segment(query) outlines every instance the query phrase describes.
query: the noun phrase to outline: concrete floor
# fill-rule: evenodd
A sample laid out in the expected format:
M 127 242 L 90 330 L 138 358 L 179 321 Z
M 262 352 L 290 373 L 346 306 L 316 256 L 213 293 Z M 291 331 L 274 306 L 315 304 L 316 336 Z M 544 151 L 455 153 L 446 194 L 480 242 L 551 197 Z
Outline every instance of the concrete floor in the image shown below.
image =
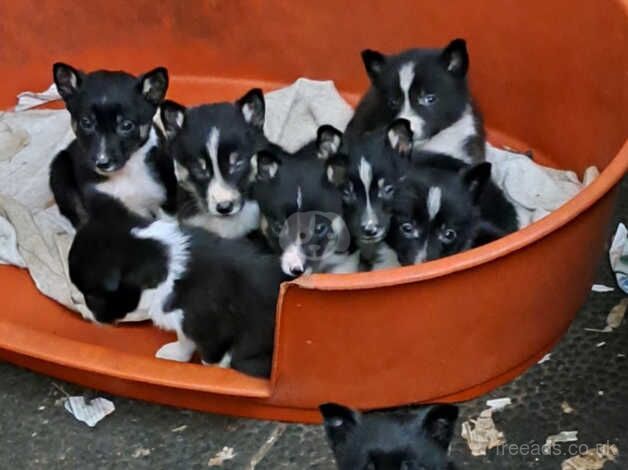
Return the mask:
M 92 429 L 77 421 L 62 407 L 63 394 L 107 396 L 29 372 L 6 363 L 0 363 L 0 469 L 77 469 L 126 468 L 139 469 L 208 468 L 210 459 L 225 447 L 231 447 L 236 455 L 216 469 L 334 469 L 333 459 L 327 447 L 321 427 L 283 424 L 225 417 L 170 408 L 112 396 L 117 410 Z M 484 397 L 461 405 L 461 421 L 477 415 L 484 407 L 485 399 L 493 397 L 512 397 L 513 404 L 495 415 L 496 427 L 504 432 L 509 444 L 543 444 L 546 436 L 564 430 L 579 430 L 579 444 L 593 445 L 607 441 L 619 447 L 620 455 L 618 462 L 606 464 L 605 470 L 628 468 L 628 396 L 628 320 L 611 334 L 585 332 L 585 327 L 602 328 L 609 310 L 621 300 L 622 295 L 616 290 L 607 294 L 592 293 L 565 337 L 553 352 L 549 361 L 535 366 L 518 379 Z M 487 457 L 472 457 L 458 434 L 452 446 L 452 454 L 461 468 L 528 469 L 559 469 L 561 461 L 570 455 L 566 445 L 561 446 L 562 454 L 550 456 L 529 455 L 501 455 L 493 449 Z M 628 223 L 628 181 L 625 177 L 615 218 Z M 614 285 L 607 260 L 602 259 L 598 282 Z M 575 410 L 570 414 L 563 413 L 560 404 L 566 400 Z

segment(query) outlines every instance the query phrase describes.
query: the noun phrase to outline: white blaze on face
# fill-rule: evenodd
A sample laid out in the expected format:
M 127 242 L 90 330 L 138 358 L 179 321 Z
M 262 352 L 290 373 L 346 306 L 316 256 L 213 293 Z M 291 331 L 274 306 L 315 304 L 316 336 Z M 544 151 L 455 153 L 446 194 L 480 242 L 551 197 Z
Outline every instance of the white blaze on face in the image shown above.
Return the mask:
M 106 141 L 105 137 L 101 137 L 100 141 L 99 142 L 99 149 L 98 154 L 96 159 L 96 163 L 105 162 L 108 160 L 107 154 L 106 151 Z
M 213 126 L 210 131 L 206 146 L 207 152 L 210 158 L 213 175 L 207 190 L 207 199 L 209 212 L 215 215 L 221 215 L 217 210 L 218 205 L 224 203 L 232 203 L 233 207 L 232 214 L 239 211 L 241 199 L 239 191 L 223 179 L 218 160 L 218 154 L 220 134 L 220 130 Z
M 427 208 L 429 219 L 430 221 L 434 220 L 436 216 L 440 210 L 441 206 L 442 193 L 441 188 L 436 186 L 429 187 L 427 202 Z
M 399 69 L 399 83 L 403 96 L 403 103 L 402 108 L 397 117 L 400 118 L 406 119 L 410 122 L 411 130 L 413 131 L 415 140 L 422 140 L 424 135 L 424 128 L 425 122 L 416 112 L 411 106 L 410 95 L 410 89 L 415 77 L 415 65 L 413 62 L 409 62 L 402 65 Z
M 359 166 L 359 177 L 364 187 L 366 198 L 366 209 L 361 219 L 361 223 L 363 226 L 372 225 L 378 225 L 378 219 L 372 207 L 370 196 L 370 189 L 373 177 L 371 164 L 362 156 Z

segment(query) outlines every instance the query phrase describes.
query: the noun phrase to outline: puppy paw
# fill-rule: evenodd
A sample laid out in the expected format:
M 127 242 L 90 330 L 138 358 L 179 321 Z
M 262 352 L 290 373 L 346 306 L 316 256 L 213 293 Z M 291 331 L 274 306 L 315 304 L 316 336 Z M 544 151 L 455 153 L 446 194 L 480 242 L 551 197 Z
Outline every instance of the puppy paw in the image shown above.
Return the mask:
M 192 358 L 194 351 L 194 347 L 177 341 L 168 343 L 163 346 L 156 352 L 155 356 L 156 358 L 169 360 L 181 362 L 188 362 Z

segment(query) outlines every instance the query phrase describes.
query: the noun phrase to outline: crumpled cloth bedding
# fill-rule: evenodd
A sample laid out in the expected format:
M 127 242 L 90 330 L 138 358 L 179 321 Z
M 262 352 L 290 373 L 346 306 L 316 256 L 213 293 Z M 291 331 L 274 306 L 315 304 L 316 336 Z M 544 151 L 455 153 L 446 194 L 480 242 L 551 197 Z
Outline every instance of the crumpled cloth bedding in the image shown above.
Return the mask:
M 69 116 L 66 110 L 32 110 L 37 106 L 60 98 L 54 85 L 42 93 L 25 92 L 18 95 L 18 104 L 13 112 L 0 112 L 0 263 L 27 268 L 38 289 L 45 295 L 71 309 L 89 317 L 82 296 L 70 281 L 68 276 L 67 255 L 75 232 L 68 221 L 60 215 L 48 185 L 49 166 L 52 158 L 73 139 Z M 266 94 L 266 118 L 264 130 L 269 139 L 290 151 L 294 151 L 315 137 L 317 128 L 323 124 L 330 124 L 344 131 L 354 111 L 340 95 L 331 81 L 317 81 L 301 78 L 289 86 Z M 522 227 L 538 220 L 557 208 L 576 194 L 597 175 L 596 170 L 589 170 L 582 183 L 574 172 L 550 169 L 537 164 L 524 155 L 488 146 L 487 158 L 493 165 L 493 178 L 515 205 Z

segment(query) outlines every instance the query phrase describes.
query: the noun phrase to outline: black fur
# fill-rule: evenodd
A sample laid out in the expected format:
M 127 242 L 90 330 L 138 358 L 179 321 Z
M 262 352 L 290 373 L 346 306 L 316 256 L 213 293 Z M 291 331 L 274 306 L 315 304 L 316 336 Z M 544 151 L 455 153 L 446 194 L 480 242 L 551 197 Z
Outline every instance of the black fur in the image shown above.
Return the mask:
M 93 192 L 99 192 L 98 185 L 120 175 L 130 157 L 149 140 L 151 131 L 157 133 L 157 143 L 143 155 L 146 175 L 164 190 L 151 207 L 143 207 L 142 202 L 142 193 L 146 189 L 139 185 L 136 194 L 139 206 L 132 208 L 147 215 L 160 207 L 169 212 L 174 212 L 176 203 L 176 185 L 172 164 L 161 148 L 161 136 L 153 128 L 152 119 L 167 90 L 168 76 L 166 69 L 158 68 L 138 77 L 122 72 L 99 71 L 86 74 L 65 64 L 56 63 L 53 68 L 54 80 L 70 114 L 72 124 L 76 137 L 65 150 L 61 151 L 53 160 L 50 171 L 50 185 L 61 213 L 77 226 L 86 221 L 89 213 L 87 200 Z
M 363 413 L 338 404 L 329 403 L 319 406 L 324 419 L 325 431 L 339 470 L 455 470 L 455 465 L 447 456 L 448 449 L 454 433 L 454 428 L 458 415 L 458 408 L 454 405 L 431 405 L 412 410 Z
M 388 242 L 397 253 L 400 263 L 406 265 L 432 260 L 457 253 L 492 241 L 516 230 L 518 226 L 516 211 L 500 189 L 491 180 L 491 164 L 486 162 L 473 165 L 468 165 L 447 155 L 427 156 L 409 171 L 397 194 Z M 428 211 L 430 188 L 439 188 L 441 195 L 438 212 L 431 218 Z

